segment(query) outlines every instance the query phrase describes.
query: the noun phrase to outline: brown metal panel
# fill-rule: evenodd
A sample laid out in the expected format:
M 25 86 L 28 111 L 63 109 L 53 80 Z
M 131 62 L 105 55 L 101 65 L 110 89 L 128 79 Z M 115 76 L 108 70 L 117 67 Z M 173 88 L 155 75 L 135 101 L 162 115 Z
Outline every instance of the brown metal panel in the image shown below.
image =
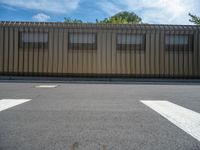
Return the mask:
M 33 62 L 34 56 L 33 58 L 34 53 L 33 55 L 34 51 L 34 50 L 32 46 L 31 46 L 29 47 L 28 48 L 28 72 L 31 73 L 33 72 L 33 66 L 34 62 L 33 64 L 34 60 Z M 33 32 L 35 30 L 33 28 L 29 28 L 29 32 Z M 32 36 L 31 38 L 33 38 L 33 33 Z
M 13 40 L 13 32 L 14 32 L 12 27 L 10 28 L 9 29 L 10 33 L 9 31 L 9 57 L 8 55 L 9 59 L 9 70 L 8 71 L 12 73 L 13 71 L 13 62 L 14 64 L 13 60 L 14 56 L 13 51 L 14 47 L 13 43 L 14 45 Z
M 154 51 L 155 49 L 155 58 L 154 56 L 155 60 L 154 62 L 155 68 L 155 72 L 154 72 L 156 76 L 158 76 L 160 72 L 159 61 L 160 61 L 159 56 L 159 50 L 160 52 L 159 45 L 160 44 L 159 41 L 160 38 L 159 33 L 161 31 L 155 31 L 155 41 L 154 39 L 155 46 Z
M 48 46 L 46 47 L 45 45 L 43 48 L 43 73 L 48 73 L 48 64 L 49 58 L 48 60 L 49 50 L 49 32 L 47 28 L 45 28 L 44 31 L 44 33 L 48 33 Z
M 102 33 L 102 37 L 101 41 L 102 47 L 101 52 L 102 58 L 101 56 L 102 61 L 101 59 L 102 64 L 101 62 L 102 68 L 101 73 L 105 74 L 107 70 L 107 65 L 106 67 L 107 63 L 106 60 L 107 62 L 106 55 L 106 50 L 107 40 L 106 31 L 103 30 Z
M 120 71 L 121 69 L 120 74 L 125 74 L 126 72 L 126 59 L 125 61 L 126 57 L 126 50 L 118 50 L 120 54 L 120 61 L 121 65 L 119 66 L 121 67 Z M 122 29 L 121 33 L 126 34 L 126 30 L 124 29 Z
M 182 50 L 181 51 L 179 46 L 178 55 L 179 55 L 178 60 L 179 72 L 179 76 L 182 76 L 180 77 L 184 76 L 184 67 L 186 67 L 186 65 L 184 65 L 184 57 L 184 53 Z M 181 30 L 177 31 L 177 34 L 184 34 L 184 31 L 179 31 Z M 188 64 L 188 60 L 187 62 L 185 62 L 186 63 Z M 188 58 L 188 55 L 187 56 Z
M 59 29 L 55 28 L 53 38 L 53 73 L 57 73 L 58 71 L 58 30 Z
M 24 45 L 23 52 L 23 64 L 24 68 L 23 66 L 23 72 L 26 72 L 24 73 L 28 72 L 28 63 L 29 65 L 28 59 L 29 51 L 29 47 L 25 47 Z M 29 33 L 29 29 L 27 28 L 25 28 L 24 31 Z
M 117 45 L 116 40 L 116 31 L 114 31 L 116 30 L 112 31 L 111 36 L 111 45 L 112 43 L 111 47 L 112 63 L 111 61 L 112 65 L 111 68 L 112 66 L 112 72 L 110 73 L 115 74 L 117 73 L 117 63 L 116 58 L 117 60 L 116 56 L 117 58 L 116 51 L 116 43 Z
M 8 72 L 9 62 L 9 56 L 8 58 L 9 54 L 9 28 L 7 27 L 5 27 L 5 37 L 4 35 L 5 39 L 4 45 L 5 43 L 4 48 L 4 73 L 7 73 Z
M 3 53 L 4 47 L 4 38 L 5 40 L 4 35 L 4 28 L 2 27 L 0 27 L 0 75 L 3 71 L 3 58 L 4 60 L 3 56 L 4 57 Z
M 98 48 L 95 50 L 93 50 L 92 57 L 92 73 L 95 74 L 97 73 L 97 52 Z M 97 40 L 97 35 L 98 33 L 96 29 L 92 29 L 92 34 L 93 32 L 96 36 L 96 42 L 97 42 L 98 38 Z M 97 43 L 96 43 L 96 44 L 97 44 Z
M 58 32 L 59 36 L 58 34 L 58 50 L 57 48 L 58 56 L 58 72 L 59 74 L 63 72 L 63 29 L 59 29 Z
M 39 48 L 38 47 L 40 46 L 37 46 L 33 48 L 33 64 L 34 64 L 33 68 L 33 72 L 36 74 L 40 73 L 39 72 Z M 36 29 L 35 27 L 34 32 L 39 33 L 39 29 L 37 27 Z M 37 39 L 33 39 L 37 42 L 39 41 L 38 36 L 37 38 L 35 37 L 33 37 Z
M 68 59 L 67 57 L 68 65 L 68 73 L 72 73 L 73 71 L 72 65 L 73 63 L 73 57 L 72 59 L 73 55 L 73 50 L 69 50 L 68 48 Z M 68 36 L 70 32 L 71 33 L 74 31 L 71 29 L 68 30 Z M 67 40 L 69 46 L 69 35 L 68 37 L 68 42 Z
M 19 60 L 18 63 L 18 69 L 19 73 L 22 73 L 23 71 L 23 62 L 24 56 L 23 58 L 24 55 L 23 50 L 24 52 L 23 47 L 22 45 L 22 47 L 18 45 L 18 57 L 19 55 L 18 60 Z M 23 32 L 24 32 L 24 28 L 21 27 L 21 29 L 20 27 L 18 33 L 19 37 L 18 35 L 19 41 L 21 39 L 20 35 L 21 37 L 20 33 Z
M 106 33 L 106 39 L 107 37 L 106 44 L 106 61 L 107 65 L 106 63 L 107 69 L 106 73 L 111 74 L 112 68 L 112 52 L 111 45 L 112 47 L 111 38 L 111 32 L 109 29 Z
M 149 75 L 151 70 L 150 69 L 150 55 L 151 57 L 150 52 L 151 48 L 150 50 L 151 42 L 151 35 L 150 31 L 147 31 L 146 36 L 146 51 L 145 52 L 146 56 L 145 54 L 146 62 L 145 68 L 146 70 L 145 71 L 147 75 Z
M 145 60 L 146 46 L 146 33 L 140 29 L 140 33 L 143 34 L 144 34 L 145 38 L 144 41 L 145 49 L 140 51 L 140 74 L 141 76 L 145 74 Z
M 150 65 L 149 63 L 150 69 L 150 74 L 153 75 L 154 75 L 155 70 L 154 69 L 154 54 L 155 56 L 154 51 L 154 45 L 155 35 L 154 37 L 155 31 L 153 30 L 149 33 L 151 34 L 150 37 L 150 63 L 149 61 Z
M 163 29 L 160 33 L 160 72 L 161 78 L 165 73 L 165 57 L 164 42 L 165 42 L 164 39 L 164 33 Z
M 183 71 L 183 76 L 185 76 L 185 77 L 189 75 L 190 74 L 189 71 L 190 66 L 189 59 L 190 55 L 189 57 L 190 53 L 188 49 L 186 49 L 188 48 L 184 46 L 184 51 L 181 52 L 182 66 L 181 64 Z M 184 31 L 182 31 L 182 34 L 187 34 L 190 32 Z
M 200 58 L 199 60 L 200 56 L 200 29 L 198 29 L 198 54 L 197 55 L 198 59 L 197 57 L 198 61 L 197 65 L 198 71 L 198 77 L 200 77 Z
M 195 37 L 193 33 L 193 31 L 189 31 L 188 33 L 193 36 L 193 42 L 192 40 L 193 44 L 192 47 L 193 45 L 193 50 L 190 51 L 189 49 L 188 52 L 189 50 L 188 55 L 188 67 L 187 65 L 188 69 L 188 75 L 190 76 L 194 76 L 195 75 L 194 71 L 194 67 L 195 67 L 193 63 L 194 60 L 193 53 L 195 53 L 195 51 L 194 47 L 195 49 L 194 44 L 194 37 Z
M 87 49 L 85 52 L 85 50 L 81 52 L 82 56 L 82 73 L 88 73 L 88 56 Z M 81 46 L 82 46 L 82 45 L 81 44 Z
M 135 50 L 131 50 L 130 53 L 130 72 L 132 75 L 136 74 L 136 51 Z M 135 30 L 131 30 L 131 34 L 136 34 L 136 31 Z M 133 45 L 132 44 L 132 46 L 133 46 Z
M 194 69 L 193 71 L 195 72 L 193 72 L 195 77 L 196 76 L 198 75 L 198 64 L 197 66 L 198 62 L 198 56 L 197 58 L 198 54 L 198 46 L 197 48 L 198 44 L 197 46 L 198 38 L 198 31 L 195 31 L 194 34 L 194 49 L 192 57 L 193 58 L 192 65 Z
M 38 65 L 38 69 L 40 70 L 38 70 L 40 74 L 43 72 L 43 68 L 44 58 L 44 52 L 45 50 L 43 45 L 41 46 L 37 46 L 39 47 L 38 50 L 38 58 L 39 60 Z M 44 31 L 44 29 L 43 28 L 39 28 L 39 33 L 43 33 Z
M 167 51 L 165 48 L 164 50 L 164 63 L 165 67 L 163 68 L 165 68 L 164 72 L 165 76 L 169 76 L 169 70 L 170 70 L 169 66 L 170 64 L 169 59 L 170 51 Z M 165 40 L 164 43 L 165 45 Z M 166 35 L 166 34 L 165 33 L 165 35 Z
M 100 74 L 101 73 L 101 69 L 102 63 L 101 65 L 102 61 L 101 57 L 102 45 L 101 43 L 102 39 L 102 31 L 100 30 L 98 30 L 97 35 L 97 59 L 96 57 L 97 61 L 97 74 Z
M 53 38 L 54 40 L 53 36 L 54 38 L 54 30 L 55 29 L 51 28 L 49 30 L 49 39 L 48 37 L 49 41 L 49 45 L 48 48 L 49 46 L 48 51 L 48 74 L 51 74 L 53 71 L 53 51 L 54 43 Z
M 199 79 L 200 77 L 200 58 L 199 60 L 200 56 L 200 29 L 198 29 L 198 33 L 197 44 L 197 57 L 196 55 L 197 59 L 197 72 Z
M 87 53 L 87 50 L 82 50 L 82 48 L 81 48 L 77 50 L 76 51 L 75 60 L 77 64 L 77 73 L 84 73 L 83 70 L 83 57 L 84 53 Z M 87 30 L 83 30 L 79 29 L 75 32 L 82 33 L 87 33 Z M 80 45 L 78 46 L 81 47 L 82 47 L 83 44 L 82 44 Z
M 64 49 L 63 56 L 64 56 L 63 61 L 63 73 L 68 73 L 68 30 L 66 29 L 64 29 L 64 32 L 63 37 L 64 35 L 63 40 Z
M 126 74 L 130 74 L 131 73 L 130 62 L 130 58 L 131 50 L 126 50 L 127 52 L 125 54 L 125 60 L 126 70 Z M 130 34 L 131 32 L 132 31 L 128 30 L 127 29 L 126 34 Z M 127 39 L 126 39 L 127 41 L 129 40 Z
M 72 65 L 73 69 L 73 73 L 78 73 L 78 57 L 79 49 L 77 50 L 78 49 L 74 49 L 72 52 L 72 57 L 73 57 L 72 61 L 73 59 L 72 63 L 73 67 Z M 79 28 L 74 28 L 73 31 L 73 33 L 81 32 L 77 29 Z M 79 46 L 80 48 L 80 45 Z
M 119 50 L 115 49 L 116 53 L 116 70 L 117 74 L 121 74 L 121 54 Z M 115 37 L 116 44 L 117 46 L 117 37 L 118 33 L 121 33 L 117 30 L 115 31 L 115 35 L 116 39 Z

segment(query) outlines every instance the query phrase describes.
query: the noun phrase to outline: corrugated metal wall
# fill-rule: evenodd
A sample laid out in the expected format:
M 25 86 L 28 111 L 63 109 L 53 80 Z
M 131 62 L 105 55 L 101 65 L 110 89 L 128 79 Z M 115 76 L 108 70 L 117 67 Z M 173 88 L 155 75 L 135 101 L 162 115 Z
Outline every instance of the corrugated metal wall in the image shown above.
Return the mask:
M 106 25 L 84 24 L 44 23 L 28 23 L 0 22 L 0 75 L 32 75 L 69 76 L 101 76 L 138 77 L 167 77 L 196 78 L 200 78 L 200 45 L 199 47 L 200 40 L 199 27 L 195 26 L 162 25 Z M 96 34 L 96 38 L 97 50 L 92 50 L 87 49 L 81 50 L 76 50 L 68 49 L 69 33 L 92 33 Z M 192 51 L 169 51 L 165 49 L 165 34 L 180 35 L 185 34 L 193 36 L 194 42 Z M 117 50 L 117 34 L 145 34 L 145 50 Z M 30 32 L 48 32 L 48 46 L 38 47 L 20 47 L 19 39 L 21 31 Z

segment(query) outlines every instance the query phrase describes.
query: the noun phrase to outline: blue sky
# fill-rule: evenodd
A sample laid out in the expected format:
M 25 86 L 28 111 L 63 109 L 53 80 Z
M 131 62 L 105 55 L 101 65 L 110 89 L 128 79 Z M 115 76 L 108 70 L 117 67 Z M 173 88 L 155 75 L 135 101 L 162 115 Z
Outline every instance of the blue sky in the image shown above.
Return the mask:
M 147 23 L 166 24 L 190 24 L 188 14 L 189 12 L 200 16 L 200 10 L 199 12 L 200 4 L 200 0 L 0 0 L 0 20 L 3 21 L 50 21 L 50 22 L 54 21 L 59 22 L 64 20 L 64 17 L 68 17 L 80 19 L 84 21 L 93 22 L 97 19 L 101 20 L 114 14 L 121 11 L 132 11 L 142 18 L 143 22 Z

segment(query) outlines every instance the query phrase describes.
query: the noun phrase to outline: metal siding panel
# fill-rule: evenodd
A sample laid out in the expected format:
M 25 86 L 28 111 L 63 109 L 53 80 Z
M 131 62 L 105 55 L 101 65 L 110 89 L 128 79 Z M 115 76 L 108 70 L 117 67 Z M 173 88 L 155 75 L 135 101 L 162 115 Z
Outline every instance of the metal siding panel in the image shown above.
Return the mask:
M 58 38 L 58 72 L 59 74 L 63 73 L 63 44 L 62 46 L 63 40 L 63 29 L 59 29 L 58 35 L 59 33 Z
M 101 45 L 102 37 L 101 39 L 102 35 L 102 31 L 100 30 L 98 30 L 97 35 L 97 74 L 100 74 L 101 72 L 101 65 L 102 67 L 101 62 L 101 57 L 102 43 Z
M 106 31 L 102 31 L 102 40 L 101 38 L 102 42 L 101 40 L 102 46 L 102 51 L 101 49 L 102 54 L 101 52 L 102 58 L 101 56 L 102 61 L 101 59 L 102 65 L 102 71 L 101 69 L 102 72 L 101 73 L 105 74 L 107 69 L 107 65 L 106 67 L 107 63 L 106 60 L 107 62 L 106 55 L 106 45 L 107 41 L 106 36 Z
M 3 71 L 3 58 L 4 60 L 3 56 L 4 42 L 4 31 L 3 27 L 0 27 L 0 75 Z
M 37 74 L 39 73 L 39 67 L 38 69 L 39 63 L 39 49 L 35 47 L 34 46 L 33 53 L 34 57 L 33 58 L 34 63 L 32 64 L 34 64 L 33 71 L 36 75 Z M 39 32 L 38 29 L 39 28 L 35 28 L 34 32 Z M 38 38 L 34 40 L 37 40 L 36 42 L 38 42 L 38 39 Z
M 64 49 L 63 56 L 64 54 L 63 63 L 63 73 L 68 73 L 68 30 L 66 29 L 64 29 L 64 36 L 63 34 L 64 38 L 63 36 Z
M 73 50 L 72 53 L 72 67 L 73 73 L 77 73 L 78 61 L 78 57 L 77 59 L 78 55 L 78 50 Z M 78 32 L 76 27 L 74 30 L 73 28 L 73 33 L 77 33 Z M 81 38 L 82 38 L 82 37 L 81 36 Z M 88 65 L 87 66 L 88 68 Z
M 159 37 L 160 39 L 159 32 L 161 31 L 156 31 L 155 34 L 155 42 L 154 40 L 155 46 L 155 72 L 156 76 L 158 76 L 160 72 L 159 63 L 160 63 L 159 60 L 160 62 L 159 55 L 159 50 L 160 52 L 159 46 L 160 42 L 159 44 Z
M 200 79 L 200 58 L 199 60 L 200 56 L 200 30 L 198 30 L 198 55 L 197 53 L 198 61 L 198 66 L 197 64 L 198 72 L 198 76 Z
M 152 32 L 151 30 L 150 44 L 151 42 L 150 47 L 150 73 L 153 77 L 155 73 L 155 63 L 154 65 L 155 57 L 155 49 L 154 51 L 155 45 L 154 46 L 155 36 L 155 31 L 153 30 Z
M 43 69 L 44 55 L 44 47 L 42 46 L 43 47 L 39 47 L 38 50 L 39 60 L 37 61 L 39 61 L 38 65 L 39 69 L 38 67 L 40 75 L 43 73 Z M 44 30 L 43 29 L 39 29 L 39 32 L 42 33 L 43 33 Z
M 33 47 L 29 47 L 28 50 L 28 72 L 31 73 L 33 72 L 33 63 L 34 65 L 33 61 L 34 57 L 33 56 L 33 51 L 34 51 Z M 33 28 L 30 28 L 30 31 L 33 32 Z M 33 39 L 33 34 L 32 37 Z
M 132 52 L 131 50 L 130 57 L 130 73 L 133 75 L 137 74 L 136 73 L 136 52 L 134 49 Z M 133 30 L 132 29 L 131 34 L 136 34 L 136 32 L 137 31 Z
M 115 49 L 116 51 L 116 68 L 117 74 L 121 74 L 121 69 L 122 71 L 121 66 L 121 54 L 119 50 Z M 117 34 L 119 33 L 118 29 L 116 32 L 116 39 L 115 37 L 116 44 L 117 46 Z
M 121 68 L 121 72 L 120 72 L 122 75 L 126 73 L 126 60 L 124 59 L 126 59 L 125 55 L 126 56 L 125 52 L 126 54 L 126 50 L 119 50 L 120 52 Z M 124 29 L 123 28 L 122 33 L 126 34 L 126 30 Z
M 149 31 L 147 31 L 146 36 L 146 54 L 145 52 L 146 56 L 145 54 L 146 62 L 146 66 L 145 64 L 146 71 L 145 69 L 146 75 L 149 75 L 150 73 L 150 48 L 151 44 L 150 46 L 151 39 L 151 35 Z
M 193 75 L 196 77 L 198 74 L 197 70 L 198 70 L 197 66 L 198 62 L 198 58 L 197 57 L 198 53 L 197 50 L 198 52 L 197 45 L 198 40 L 197 42 L 198 36 L 198 32 L 194 32 L 194 50 L 192 58 L 193 57 L 192 67 L 193 65 L 194 70 L 193 74 L 194 73 Z
M 186 67 L 184 63 L 184 58 L 184 52 L 182 52 L 179 48 L 179 74 L 181 77 L 184 76 L 184 67 Z M 178 34 L 184 34 L 184 32 L 178 31 Z M 188 61 L 186 62 L 185 63 L 190 63 Z M 188 55 L 187 56 L 188 58 Z
M 49 52 L 49 47 L 45 48 L 44 47 L 43 54 L 43 73 L 46 73 L 44 74 L 48 73 L 48 60 L 49 62 L 48 58 Z M 45 34 L 47 32 L 49 34 L 48 29 L 44 29 Z M 48 41 L 49 43 L 49 39 L 48 37 Z M 48 36 L 49 36 L 50 35 L 48 35 Z
M 141 49 L 140 55 L 141 53 L 140 58 L 140 74 L 142 77 L 145 73 L 145 57 L 146 49 L 142 50 Z M 143 34 L 142 30 L 140 30 L 141 32 L 141 34 Z M 144 38 L 146 39 L 146 37 Z M 144 41 L 146 42 L 146 40 Z M 145 43 L 145 44 L 146 44 L 147 43 Z
M 116 37 L 115 31 L 112 31 L 111 36 L 111 42 L 112 46 L 111 44 L 111 49 L 112 55 L 111 53 L 112 57 L 112 67 L 111 65 L 112 69 L 112 74 L 118 73 L 117 72 L 116 67 L 117 63 L 116 65 L 116 58 L 117 60 L 116 56 L 117 58 L 116 53 L 116 39 L 115 41 Z
M 54 30 L 55 29 L 51 28 L 49 30 L 49 44 L 48 48 L 49 46 L 48 53 L 48 74 L 51 74 L 53 71 L 53 54 L 54 40 L 53 42 L 54 36 Z
M 112 47 L 111 38 L 111 32 L 112 31 L 108 30 L 106 35 L 107 37 L 106 36 L 107 40 L 106 44 L 107 42 L 106 47 L 106 57 L 107 61 L 106 59 L 107 65 L 107 72 L 105 73 L 110 74 L 111 74 L 112 68 L 112 52 L 111 45 Z
M 125 74 L 129 75 L 131 71 L 129 70 L 131 69 L 130 66 L 130 58 L 131 50 L 127 50 L 127 52 L 125 54 L 125 61 L 126 69 L 126 73 Z M 126 30 L 128 31 L 125 33 L 130 34 L 131 33 L 130 30 Z
M 73 65 L 72 67 L 73 61 L 73 57 L 72 59 L 73 55 L 73 50 L 67 50 L 69 51 L 67 61 L 68 59 L 68 73 L 72 73 L 73 71 L 73 67 L 72 69 Z M 73 30 L 71 29 L 69 29 L 69 33 L 72 33 Z M 69 38 L 68 41 L 67 42 L 69 42 Z M 68 37 L 69 37 L 69 36 L 68 35 Z M 68 44 L 69 44 L 70 43 L 68 43 Z
M 13 73 L 13 62 L 14 64 L 13 59 L 14 58 L 13 51 L 14 48 L 13 43 L 13 28 L 8 29 L 10 30 L 9 35 L 9 72 L 12 73 Z
M 95 49 L 92 54 L 92 73 L 95 74 L 97 73 L 97 49 Z M 96 39 L 97 37 L 97 33 L 98 35 L 97 30 L 93 29 L 92 32 L 96 35 Z M 97 43 L 97 39 L 96 40 Z
M 164 31 L 161 31 L 160 36 L 161 36 L 160 39 L 160 74 L 162 77 L 165 73 L 165 57 L 164 42 Z
M 53 48 L 53 72 L 54 74 L 58 72 L 58 30 L 57 27 L 54 31 L 53 42 L 54 43 Z
M 23 72 L 25 73 L 26 72 L 27 74 L 28 70 L 28 63 L 29 65 L 28 60 L 29 48 L 23 48 L 23 60 L 24 58 L 23 64 L 24 68 L 23 66 Z M 25 28 L 25 31 L 28 32 L 28 28 Z
M 200 29 L 198 29 L 198 33 L 197 44 L 197 57 L 196 55 L 197 59 L 197 72 L 199 79 L 200 77 L 200 58 L 199 60 L 200 56 Z
M 5 27 L 5 38 L 4 53 L 4 73 L 8 74 L 6 73 L 8 73 L 9 61 L 9 28 L 7 27 Z
M 83 74 L 83 65 L 82 67 L 83 63 L 83 57 L 84 53 L 87 53 L 87 50 L 81 50 L 79 49 L 75 52 L 77 52 L 75 58 L 75 60 L 77 64 L 77 73 L 81 74 L 82 72 Z M 81 33 L 82 31 L 80 29 L 76 32 Z M 88 31 L 84 31 L 82 32 L 86 32 Z

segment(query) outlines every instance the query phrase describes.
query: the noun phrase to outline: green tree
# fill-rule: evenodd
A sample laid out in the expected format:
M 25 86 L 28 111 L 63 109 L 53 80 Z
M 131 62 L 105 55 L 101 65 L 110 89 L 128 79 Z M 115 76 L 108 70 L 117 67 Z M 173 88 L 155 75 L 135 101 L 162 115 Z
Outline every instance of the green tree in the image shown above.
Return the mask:
M 195 15 L 191 15 L 193 14 L 189 13 L 189 16 L 192 18 L 188 20 L 191 22 L 192 22 L 197 25 L 200 25 L 200 17 L 199 17 Z
M 120 12 L 108 18 L 104 18 L 106 19 L 100 21 L 96 19 L 96 23 L 102 24 L 106 23 L 117 24 L 137 24 L 142 23 L 142 19 L 133 12 L 132 12 L 122 11 L 124 12 Z
M 83 23 L 83 21 L 78 19 L 73 19 L 69 17 L 65 18 L 67 17 L 64 18 L 64 23 Z

